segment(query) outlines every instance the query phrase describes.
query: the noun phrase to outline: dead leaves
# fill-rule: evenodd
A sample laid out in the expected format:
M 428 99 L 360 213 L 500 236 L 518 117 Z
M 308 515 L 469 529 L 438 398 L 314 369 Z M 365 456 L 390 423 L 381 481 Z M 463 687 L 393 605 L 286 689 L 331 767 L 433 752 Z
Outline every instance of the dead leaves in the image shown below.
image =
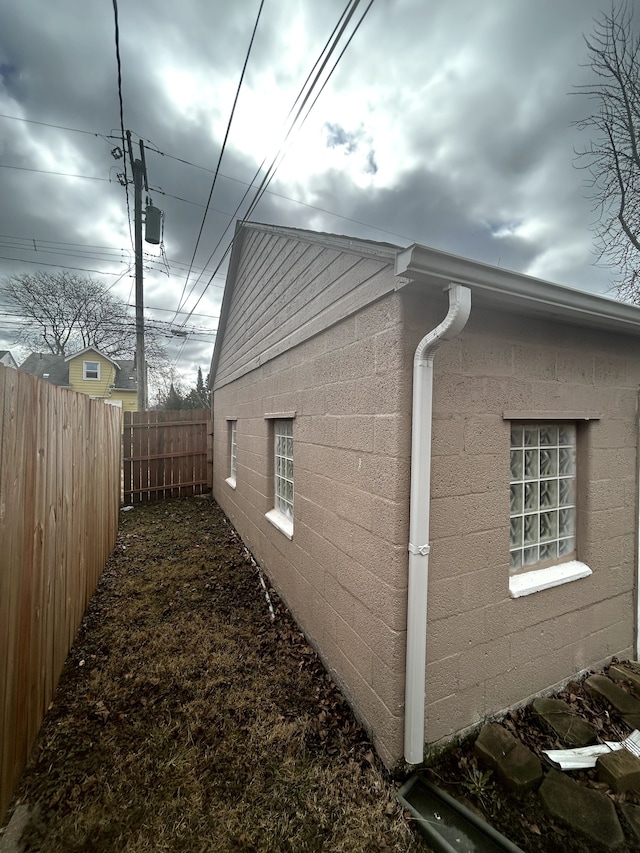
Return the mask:
M 104 721 L 108 719 L 110 713 L 105 704 L 101 699 L 94 704 L 92 711 L 93 714 Z
M 271 845 L 270 850 L 365 850 L 397 853 L 425 849 L 410 833 L 394 798 L 395 789 L 365 734 L 330 676 L 274 591 L 268 588 L 277 618 L 271 622 L 262 588 L 243 554 L 241 541 L 233 534 L 213 502 L 200 512 L 179 501 L 165 517 L 162 506 L 141 507 L 124 516 L 121 546 L 107 568 L 81 628 L 53 708 L 43 727 L 36 759 L 20 795 L 50 806 L 36 849 L 57 853 L 80 849 L 78 838 L 88 838 L 94 853 L 113 853 L 121 836 L 133 853 L 150 850 L 263 849 L 267 832 L 289 842 Z M 249 828 L 251 813 L 265 830 Z

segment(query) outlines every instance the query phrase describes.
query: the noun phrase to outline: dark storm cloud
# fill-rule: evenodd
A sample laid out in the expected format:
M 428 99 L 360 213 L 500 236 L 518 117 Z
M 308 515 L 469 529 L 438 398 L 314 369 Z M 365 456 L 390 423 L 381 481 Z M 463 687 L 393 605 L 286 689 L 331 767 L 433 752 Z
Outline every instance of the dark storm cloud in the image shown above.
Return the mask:
M 582 33 L 590 31 L 593 15 L 609 6 L 604 0 L 487 1 L 377 0 L 314 110 L 317 147 L 285 181 L 282 168 L 252 217 L 257 220 L 352 234 L 404 244 L 417 241 L 483 261 L 594 289 L 606 288 L 607 274 L 591 266 L 589 201 L 570 160 L 580 138 L 572 124 L 589 106 L 568 94 L 585 76 Z M 0 275 L 29 269 L 26 259 L 125 274 L 132 254 L 123 189 L 116 178 L 123 165 L 109 154 L 120 135 L 112 4 L 90 4 L 75 0 L 25 0 L 0 9 L 0 113 L 90 131 L 84 135 L 0 118 L 0 164 L 93 176 L 107 180 L 93 181 L 0 168 L 0 235 L 58 242 L 118 248 L 122 255 L 109 263 L 107 253 L 74 247 L 77 256 L 19 251 L 15 243 L 0 237 L 0 255 L 19 260 L 0 260 Z M 214 170 L 240 71 L 259 4 L 191 1 L 146 4 L 120 1 L 120 23 L 125 125 L 164 152 Z M 282 108 L 290 106 L 344 5 L 336 0 L 320 4 L 305 2 L 265 4 L 245 82 L 263 101 L 271 91 L 281 92 L 283 103 L 273 108 L 272 123 L 279 128 Z M 161 320 L 170 320 L 182 296 L 213 174 L 153 153 L 149 144 L 147 161 L 152 200 L 165 211 L 165 241 L 170 275 L 161 272 L 160 260 L 147 259 L 146 304 L 172 310 L 149 312 Z M 233 232 L 233 215 L 262 157 L 263 118 L 242 133 L 234 125 L 186 292 L 196 283 L 189 307 L 202 292 L 221 254 L 220 249 L 199 282 L 198 276 L 227 225 L 231 225 L 222 250 Z M 214 277 L 189 324 L 215 329 L 224 278 Z M 213 344 L 167 338 L 172 353 L 188 371 L 196 364 L 208 365 Z M 113 290 L 124 299 L 130 299 L 131 272 Z M 0 328 L 0 348 L 10 343 L 9 327 Z M 323 162 L 320 149 L 342 161 Z M 117 275 L 102 276 L 109 285 Z

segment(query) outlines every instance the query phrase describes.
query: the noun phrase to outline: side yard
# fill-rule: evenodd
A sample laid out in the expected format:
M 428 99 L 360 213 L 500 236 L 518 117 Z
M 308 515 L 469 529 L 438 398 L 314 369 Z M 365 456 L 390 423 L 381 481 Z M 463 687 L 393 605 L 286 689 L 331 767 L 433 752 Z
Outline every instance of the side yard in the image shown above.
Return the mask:
M 122 514 L 118 542 L 80 629 L 16 795 L 20 801 L 40 805 L 40 818 L 28 831 L 29 849 L 49 852 L 190 851 L 426 851 L 425 843 L 413 833 L 395 800 L 396 784 L 383 769 L 351 711 L 274 593 L 270 595 L 276 618 L 272 619 L 258 571 L 219 508 L 210 500 L 193 498 L 144 505 Z

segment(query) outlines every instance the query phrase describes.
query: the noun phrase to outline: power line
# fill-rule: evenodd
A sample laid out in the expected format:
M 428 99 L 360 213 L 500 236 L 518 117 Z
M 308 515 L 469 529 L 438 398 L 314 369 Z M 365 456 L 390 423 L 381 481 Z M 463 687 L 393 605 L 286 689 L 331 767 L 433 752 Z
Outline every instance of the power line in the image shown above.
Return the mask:
M 186 290 L 191 272 L 203 231 L 213 193 L 232 124 L 239 96 L 259 23 L 264 3 L 264 0 L 261 0 L 251 37 L 236 90 L 232 107 L 211 186 L 189 268 L 178 305 L 179 309 L 182 304 L 182 299 Z
M 171 308 L 164 308 L 157 306 L 146 305 L 147 310 L 161 311 L 171 313 L 175 310 Z M 191 316 L 203 317 L 215 320 L 219 319 L 219 315 L 199 313 L 194 312 Z M 136 307 L 131 303 L 125 303 L 130 307 Z M 171 324 L 171 321 L 158 321 L 161 322 L 167 322 Z M 189 313 L 185 310 L 179 313 Z
M 25 252 L 36 252 L 43 255 L 59 255 L 70 257 L 82 258 L 112 262 L 117 263 L 126 263 L 129 261 L 122 256 L 123 250 L 113 250 L 119 252 L 119 255 L 110 254 L 106 251 L 97 252 L 66 249 L 61 247 L 50 247 L 42 246 L 38 248 L 31 246 L 2 241 L 0 239 L 0 248 L 9 249 Z
M 91 131 L 65 126 L 34 120 L 28 119 L 21 117 L 4 114 L 0 114 L 0 118 L 1 118 L 53 128 L 97 137 L 105 139 L 104 135 L 97 132 Z
M 23 171 L 59 176 L 107 182 L 112 183 L 111 179 L 102 177 L 81 175 L 76 174 L 45 170 L 28 167 L 23 167 L 5 164 L 0 164 L 0 168 L 4 168 Z
M 374 0 L 370 0 L 368 5 L 347 41 L 321 86 L 299 126 L 298 130 L 303 126 L 314 106 L 342 58 L 370 9 L 373 4 Z M 250 217 L 264 194 L 268 185 L 273 178 L 288 149 L 285 149 L 282 153 L 278 162 L 275 166 L 271 175 L 267 174 L 263 180 L 264 187 L 259 188 L 258 192 L 245 217 L 245 221 Z M 304 103 L 303 103 L 296 117 L 297 118 L 301 113 Z
M 135 322 L 119 322 L 115 320 L 109 320 L 100 325 L 100 332 L 122 336 L 135 329 Z M 13 315 L 15 319 L 6 318 L 2 321 L 2 325 L 8 332 L 18 333 L 26 327 L 33 327 L 33 318 L 26 315 Z M 199 329 L 193 328 L 184 333 L 200 343 L 214 343 L 217 329 Z M 147 318 L 146 328 L 156 336 L 162 336 L 175 341 L 175 333 L 168 326 L 166 320 L 164 326 L 157 325 L 153 318 Z
M 84 248 L 105 249 L 112 249 L 115 251 L 129 251 L 127 250 L 117 249 L 111 246 L 103 244 L 90 244 L 44 239 L 46 238 L 25 237 L 17 235 L 12 235 L 0 234 L 0 239 L 12 239 L 40 243 L 47 243 L 65 246 L 71 246 Z
M 346 17 L 336 37 L 328 49 L 326 44 L 320 56 L 329 50 L 322 64 L 305 96 L 285 137 L 284 145 L 291 134 L 300 115 L 313 90 L 318 82 L 321 74 L 358 5 L 361 0 L 353 0 L 353 5 L 347 4 L 342 17 Z M 255 209 L 286 153 L 286 148 L 276 166 L 276 162 L 282 150 L 282 146 L 273 159 L 243 219 L 245 222 Z M 306 120 L 328 80 L 332 75 L 343 56 L 345 51 L 373 4 L 374 0 L 370 0 L 369 4 L 360 18 L 347 42 L 330 71 L 320 91 L 307 111 L 302 123 Z M 234 243 L 232 238 L 208 282 L 193 307 L 195 309 L 203 297 Z M 209 263 L 223 239 L 230 226 L 227 226 L 205 266 Z M 236 214 L 248 193 L 246 192 L 236 210 Z M 190 291 L 190 296 L 199 280 L 200 276 Z M 188 316 L 184 322 L 188 321 Z M 262 167 L 262 163 L 258 173 Z
M 35 263 L 43 265 L 59 266 L 70 269 L 75 269 L 66 265 L 56 264 L 50 261 L 38 260 L 33 259 L 34 252 L 42 258 L 49 257 L 77 258 L 86 261 L 106 262 L 111 264 L 126 265 L 122 278 L 131 268 L 130 260 L 121 254 L 109 254 L 105 252 L 80 251 L 54 247 L 42 247 L 38 249 L 24 245 L 18 245 L 0 240 L 0 250 L 12 250 L 24 253 L 31 253 L 32 259 L 23 255 L 19 258 L 15 257 L 12 259 L 24 263 Z M 103 274 L 114 275 L 120 273 L 111 271 Z
M 203 208 L 206 208 L 205 204 L 174 195 L 163 190 L 157 187 L 150 187 L 150 192 L 158 193 L 164 196 Z M 211 207 L 209 209 L 222 215 L 229 217 L 231 214 L 225 211 Z
M 348 0 L 347 4 L 334 28 L 313 65 L 311 71 L 301 87 L 285 120 L 285 126 L 303 95 L 304 99 L 296 115 L 288 128 L 282 144 L 288 139 L 293 130 L 301 110 L 318 80 L 320 75 L 343 32 L 361 0 Z M 211 261 L 224 239 L 235 217 L 238 213 L 253 186 L 254 182 L 259 176 L 268 157 L 265 157 L 253 177 L 231 218 L 205 264 L 205 269 Z M 266 177 L 270 172 L 281 150 L 281 146 L 276 153 L 257 191 L 256 196 L 264 185 Z M 306 93 L 305 90 L 314 71 L 318 66 L 323 56 L 326 56 L 320 68 Z M 213 275 L 218 271 L 231 248 L 232 240 L 217 265 Z M 186 299 L 189 298 L 202 277 L 202 273 L 192 286 Z M 186 289 L 186 285 L 177 308 L 182 307 L 184 293 Z M 209 283 L 205 287 L 202 296 L 208 287 Z
M 107 319 L 104 328 L 110 330 L 133 327 L 135 325 L 133 319 L 126 315 L 119 317 L 112 317 Z M 33 316 L 23 311 L 5 308 L 3 312 L 3 321 L 16 322 L 33 321 Z M 175 334 L 171 329 L 171 321 L 149 316 L 148 325 L 159 330 L 164 328 L 172 334 Z M 189 330 L 190 333 L 199 334 L 213 334 L 217 333 L 217 328 L 212 328 L 192 326 Z M 170 312 L 174 309 L 161 308 L 156 306 L 146 306 L 150 310 Z M 219 320 L 219 315 L 208 315 L 200 314 L 196 316 L 202 316 L 212 320 Z M 128 308 L 134 308 L 135 304 L 123 303 L 118 300 L 117 305 Z M 10 306 L 17 308 L 19 306 Z
M 407 240 L 411 240 L 415 238 L 379 227 L 355 218 L 346 216 L 326 208 L 303 201 L 271 189 L 265 189 L 265 193 L 313 210 L 327 214 L 338 219 L 354 223 L 381 233 Z M 4 168 L 51 175 L 115 183 L 112 179 L 103 177 L 83 175 L 16 166 L 5 164 L 0 164 L 0 168 Z M 192 162 L 152 147 L 147 147 L 147 150 L 172 160 L 212 174 L 214 170 Z M 0 118 L 7 118 L 91 135 L 108 139 L 99 133 L 26 119 L 0 114 Z M 172 194 L 158 187 L 150 187 L 150 192 L 157 193 L 181 202 L 204 208 L 205 204 Z M 250 188 L 254 185 L 244 181 L 219 172 L 218 177 Z M 233 219 L 234 214 L 210 206 L 210 210 Z M 145 140 L 148 146 L 152 145 L 149 140 Z
M 0 256 L 0 259 L 5 260 L 14 261 L 26 264 L 60 268 L 69 270 L 91 272 L 102 275 L 120 275 L 120 272 L 106 271 L 102 270 L 73 267 L 65 265 L 42 262 L 4 256 Z
M 11 249 L 22 251 L 40 252 L 44 254 L 58 254 L 70 257 L 81 257 L 112 261 L 120 263 L 128 263 L 130 259 L 130 250 L 102 244 L 91 244 L 63 241 L 48 240 L 44 238 L 28 237 L 16 235 L 6 235 L 0 234 L 0 248 Z M 144 256 L 145 262 L 148 266 L 160 261 L 160 257 L 145 251 Z M 170 257 L 168 260 L 172 266 L 184 269 L 188 267 L 187 263 Z M 173 271 L 171 274 L 178 277 L 184 277 Z M 198 271 L 202 268 L 195 267 Z M 10 241 L 21 241 L 15 243 Z M 165 309 L 170 311 L 174 309 Z
M 184 270 L 188 268 L 188 263 L 171 258 L 167 258 L 167 262 L 173 267 L 180 268 Z M 161 257 L 147 253 L 145 253 L 144 256 L 147 263 L 161 263 L 162 261 Z M 198 272 L 202 271 L 202 268 L 198 267 L 192 268 Z M 177 275 L 172 269 L 171 275 Z
M 127 211 L 127 220 L 131 243 L 133 244 L 133 235 L 131 229 L 131 219 L 129 198 L 127 169 L 123 103 L 122 84 L 122 70 L 120 52 L 120 36 L 118 10 L 117 0 L 112 0 L 114 12 L 115 38 L 116 59 L 117 67 L 117 81 L 122 148 L 123 161 L 124 181 Z
M 186 346 L 187 341 L 189 337 L 185 337 L 183 340 L 182 345 L 180 348 L 176 357 L 172 364 L 172 369 L 175 369 L 178 362 Z
M 340 214 L 328 209 L 295 198 L 266 188 L 265 193 L 313 210 L 327 214 L 333 217 L 359 225 L 394 237 L 398 237 L 404 240 L 413 240 L 414 238 L 385 229 L 357 219 Z M 150 151 L 181 163 L 212 173 L 214 171 L 205 167 L 149 147 Z M 149 189 L 155 193 L 159 193 L 173 199 L 196 206 L 204 207 L 204 204 L 185 198 L 173 195 L 157 187 Z M 219 177 L 242 185 L 246 187 L 253 187 L 248 182 L 219 173 Z M 233 214 L 214 208 L 209 209 L 233 219 Z

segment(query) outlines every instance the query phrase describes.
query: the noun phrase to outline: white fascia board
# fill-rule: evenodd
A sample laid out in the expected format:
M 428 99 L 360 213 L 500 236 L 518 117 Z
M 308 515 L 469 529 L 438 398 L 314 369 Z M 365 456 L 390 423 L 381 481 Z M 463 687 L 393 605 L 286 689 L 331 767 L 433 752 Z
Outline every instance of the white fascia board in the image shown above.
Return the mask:
M 506 309 L 519 310 L 526 308 L 557 319 L 571 321 L 603 329 L 613 329 L 631 334 L 640 334 L 640 308 L 602 296 L 556 284 L 522 274 L 456 256 L 420 245 L 415 244 L 400 252 L 396 256 L 395 274 L 411 280 L 430 284 L 455 282 L 471 287 L 475 296 L 492 298 Z

